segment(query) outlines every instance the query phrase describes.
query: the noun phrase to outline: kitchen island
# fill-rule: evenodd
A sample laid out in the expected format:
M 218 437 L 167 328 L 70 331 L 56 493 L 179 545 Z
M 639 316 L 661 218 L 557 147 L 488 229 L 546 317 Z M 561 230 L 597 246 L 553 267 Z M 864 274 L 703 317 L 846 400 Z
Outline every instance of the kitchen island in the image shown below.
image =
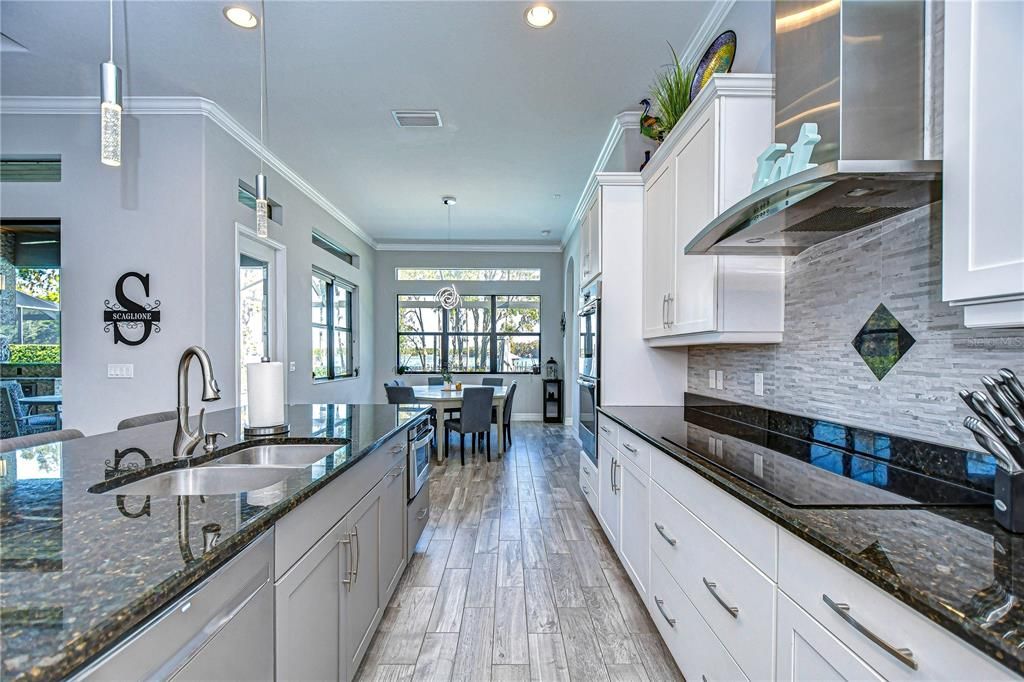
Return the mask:
M 319 517 L 339 516 L 377 486 L 393 483 L 388 512 L 393 517 L 400 493 L 401 528 L 405 529 L 404 447 L 406 429 L 428 412 L 428 406 L 314 404 L 289 406 L 287 417 L 291 429 L 286 437 L 258 440 L 262 443 L 337 445 L 329 454 L 307 466 L 283 470 L 285 477 L 261 491 L 201 496 L 119 495 L 116 487 L 184 464 L 172 461 L 173 421 L 4 454 L 0 499 L 0 563 L 3 645 L 0 675 L 5 678 L 50 679 L 72 675 L 148 623 L 172 602 L 208 579 L 240 553 L 288 519 L 329 501 L 328 513 L 316 508 Z M 254 441 L 243 436 L 241 409 L 231 409 L 207 414 L 207 430 L 226 432 L 215 452 L 207 454 L 198 448 L 193 467 L 244 449 Z M 278 581 L 302 551 L 325 535 L 313 520 L 302 519 L 304 529 L 283 538 L 280 528 L 269 580 Z M 336 488 L 359 480 L 359 492 Z M 406 565 L 404 551 L 397 571 Z M 306 531 L 317 537 L 300 537 Z

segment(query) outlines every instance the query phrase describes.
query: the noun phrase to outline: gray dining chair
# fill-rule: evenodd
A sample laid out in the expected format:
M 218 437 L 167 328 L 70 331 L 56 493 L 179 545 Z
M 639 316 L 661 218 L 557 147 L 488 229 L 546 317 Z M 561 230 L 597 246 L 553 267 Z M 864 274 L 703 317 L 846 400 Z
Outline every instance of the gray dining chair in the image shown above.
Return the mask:
M 412 404 L 417 402 L 413 388 L 409 386 L 401 386 L 385 385 L 385 389 L 387 394 L 388 403 L 397 405 L 406 404 Z
M 444 385 L 444 381 L 442 377 L 438 376 L 431 376 L 427 378 L 427 382 L 428 386 L 439 386 Z
M 84 435 L 80 430 L 74 429 L 63 429 L 58 430 L 32 434 L 10 438 L 3 439 L 0 443 L 0 451 L 6 452 L 82 438 Z
M 465 465 L 465 436 L 469 434 L 474 435 L 486 433 L 486 442 L 487 462 L 491 461 L 490 417 L 494 391 L 494 387 L 469 387 L 463 390 L 463 397 L 460 415 L 457 419 L 444 419 L 444 446 L 446 459 L 448 455 L 450 432 L 460 433 L 460 462 Z
M 504 379 L 501 377 L 484 377 L 481 381 L 482 386 L 490 386 L 499 387 L 503 386 Z
M 5 439 L 55 430 L 59 424 L 56 414 L 28 414 L 21 402 L 25 395 L 21 386 L 16 380 L 5 380 L 0 383 L 0 437 Z
M 174 410 L 163 411 L 135 416 L 124 419 L 119 422 L 117 426 L 117 430 L 122 430 L 175 420 L 178 413 Z
M 511 419 L 513 402 L 517 386 L 517 382 L 513 381 L 507 391 L 504 402 L 500 425 L 497 419 L 497 409 L 492 410 L 492 423 L 496 424 L 500 433 L 501 441 L 506 448 L 511 445 L 512 440 L 511 435 Z

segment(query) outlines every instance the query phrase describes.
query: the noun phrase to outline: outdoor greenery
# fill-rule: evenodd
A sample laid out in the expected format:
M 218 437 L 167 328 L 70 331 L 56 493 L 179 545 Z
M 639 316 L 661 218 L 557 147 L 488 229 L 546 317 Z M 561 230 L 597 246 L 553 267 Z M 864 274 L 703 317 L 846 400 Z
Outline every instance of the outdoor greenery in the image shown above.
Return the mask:
M 39 299 L 59 304 L 60 300 L 60 270 L 55 268 L 18 268 L 16 290 Z
M 11 356 L 8 362 L 12 364 L 60 364 L 61 360 L 60 345 L 26 344 L 10 344 Z
M 537 268 L 416 268 L 398 267 L 396 271 L 396 280 L 403 281 L 541 281 L 541 270 Z

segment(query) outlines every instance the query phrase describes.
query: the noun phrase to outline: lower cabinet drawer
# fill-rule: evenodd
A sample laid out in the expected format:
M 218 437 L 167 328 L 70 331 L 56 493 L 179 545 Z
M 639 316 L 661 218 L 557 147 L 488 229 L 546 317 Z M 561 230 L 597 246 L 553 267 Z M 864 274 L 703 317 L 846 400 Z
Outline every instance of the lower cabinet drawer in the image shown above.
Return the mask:
M 781 531 L 779 550 L 779 588 L 852 651 L 886 679 L 929 680 L 992 680 L 1019 679 L 1010 671 L 813 547 L 790 533 Z
M 662 562 L 655 555 L 652 559 L 649 609 L 658 629 L 686 680 L 693 682 L 715 682 L 740 681 L 748 679 L 725 648 L 698 613 L 682 590 L 675 582 Z
M 638 436 L 626 429 L 620 429 L 617 448 L 624 458 L 632 463 L 646 474 L 650 474 L 651 458 L 651 446 Z
M 580 485 L 584 490 L 589 489 L 593 491 L 597 488 L 598 479 L 596 467 L 586 455 L 581 452 L 580 457 Z
M 655 554 L 659 556 L 694 606 L 748 676 L 753 679 L 771 679 L 774 667 L 775 584 L 655 483 L 652 487 L 651 517 L 651 539 Z
M 412 559 L 415 547 L 421 536 L 429 520 L 430 485 L 428 481 L 420 490 L 416 497 L 407 505 L 407 558 Z

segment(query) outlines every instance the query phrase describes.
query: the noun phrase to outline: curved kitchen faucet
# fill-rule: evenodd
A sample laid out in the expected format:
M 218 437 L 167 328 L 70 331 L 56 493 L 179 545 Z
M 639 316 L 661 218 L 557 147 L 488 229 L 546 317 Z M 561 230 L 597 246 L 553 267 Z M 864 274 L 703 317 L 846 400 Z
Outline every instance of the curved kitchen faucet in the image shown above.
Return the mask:
M 202 401 L 207 402 L 220 400 L 219 386 L 213 375 L 212 363 L 207 352 L 199 346 L 191 346 L 184 351 L 179 362 L 177 377 L 177 426 L 174 439 L 173 450 L 173 459 L 188 458 L 199 443 L 203 441 L 206 435 L 205 422 L 205 407 L 200 411 L 198 426 L 195 431 L 190 429 L 189 420 L 188 391 L 188 373 L 193 356 L 199 361 L 203 380 Z

